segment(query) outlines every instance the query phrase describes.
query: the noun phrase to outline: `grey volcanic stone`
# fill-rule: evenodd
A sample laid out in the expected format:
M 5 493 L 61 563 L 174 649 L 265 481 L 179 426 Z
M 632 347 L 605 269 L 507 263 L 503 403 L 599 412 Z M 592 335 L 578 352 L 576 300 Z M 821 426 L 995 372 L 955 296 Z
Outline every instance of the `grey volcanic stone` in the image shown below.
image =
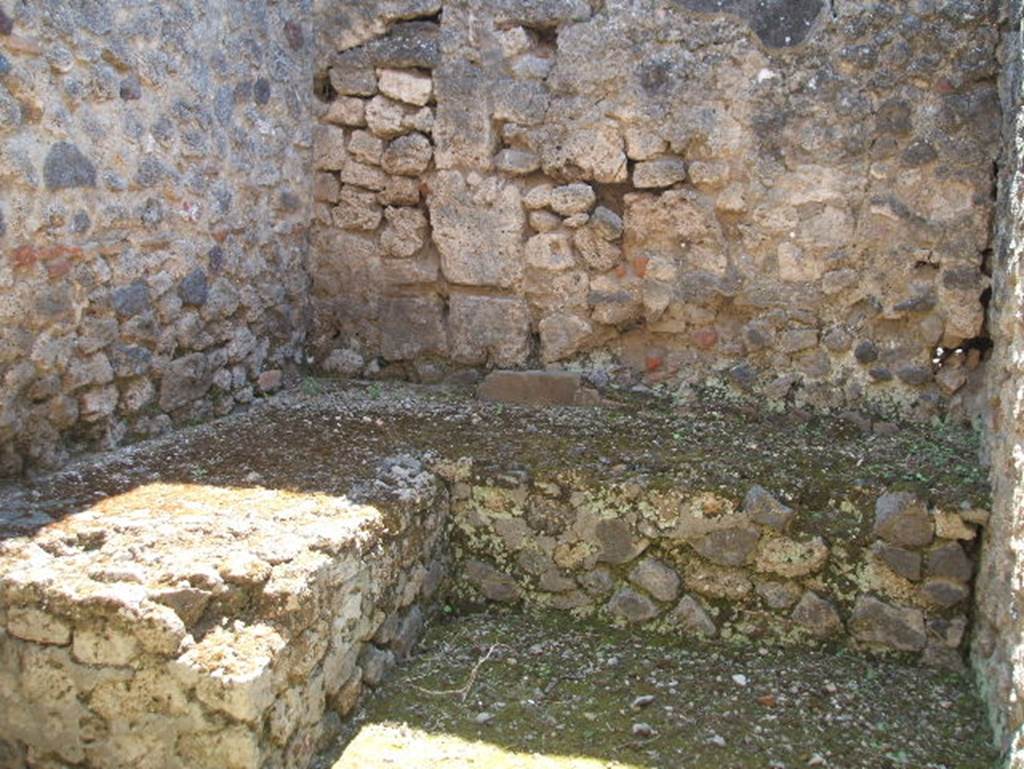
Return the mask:
M 662 601 L 672 601 L 676 599 L 679 593 L 680 577 L 674 570 L 659 560 L 652 558 L 644 558 L 633 567 L 629 573 L 629 580 L 636 586 L 644 590 L 657 600 Z
M 669 615 L 669 619 L 677 625 L 687 634 L 704 636 L 709 638 L 717 635 L 717 628 L 700 602 L 690 595 L 685 595 Z
M 113 308 L 118 315 L 123 318 L 128 318 L 145 313 L 151 309 L 150 289 L 144 281 L 135 281 L 129 285 L 116 290 L 110 295 Z
M 477 560 L 471 560 L 465 564 L 465 575 L 468 581 L 476 587 L 487 599 L 498 602 L 507 603 L 516 601 L 520 595 L 520 589 L 516 583 L 511 577 L 488 564 Z
M 709 533 L 695 543 L 694 547 L 699 554 L 714 563 L 725 566 L 741 566 L 747 563 L 757 546 L 761 534 L 754 527 L 735 527 Z
M 962 582 L 969 582 L 973 573 L 973 564 L 964 551 L 960 544 L 956 542 L 951 542 L 928 552 L 927 557 L 926 573 L 928 577 L 940 577 Z
M 732 14 L 746 21 L 765 45 L 772 48 L 782 48 L 796 46 L 802 43 L 815 28 L 815 23 L 825 5 L 825 0 L 788 0 L 784 2 L 765 2 L 761 0 L 678 0 L 681 4 L 695 11 Z
M 206 272 L 201 268 L 197 268 L 183 278 L 179 286 L 179 295 L 184 305 L 201 306 L 206 303 L 208 292 L 208 284 Z
M 744 500 L 743 510 L 754 522 L 784 532 L 788 529 L 795 515 L 795 511 L 782 503 L 765 489 L 759 485 L 755 485 L 748 491 Z
M 911 493 L 905 492 L 883 494 L 876 502 L 874 533 L 891 544 L 904 547 L 920 547 L 930 544 L 934 536 L 934 527 L 933 522 L 923 502 Z
M 842 628 L 842 623 L 835 608 L 831 602 L 822 598 L 812 591 L 806 591 L 792 612 L 791 617 L 795 622 L 816 636 L 823 637 L 839 632 Z
M 872 553 L 898 575 L 912 581 L 918 581 L 921 577 L 922 558 L 920 553 L 893 546 L 879 540 L 872 546 Z
M 602 563 L 618 564 L 627 563 L 639 554 L 639 547 L 633 536 L 630 526 L 626 522 L 616 519 L 607 519 L 599 521 L 595 529 L 595 535 L 600 548 L 598 559 Z
M 213 372 L 206 357 L 201 353 L 194 353 L 170 362 L 163 373 L 161 384 L 159 404 L 163 411 L 172 411 L 204 396 L 212 386 Z
M 628 587 L 622 587 L 615 593 L 606 606 L 607 610 L 614 616 L 625 620 L 630 623 L 639 623 L 651 620 L 659 615 L 659 609 L 647 596 L 640 594 Z
M 148 349 L 135 345 L 115 344 L 107 352 L 116 377 L 121 378 L 144 375 L 149 371 L 152 365 L 152 354 Z
M 58 142 L 51 147 L 44 162 L 43 174 L 47 190 L 57 190 L 75 188 L 96 188 L 96 169 L 93 163 L 81 152 L 77 146 L 68 142 Z
M 905 651 L 921 651 L 925 646 L 927 641 L 923 612 L 918 609 L 887 604 L 871 596 L 862 595 L 857 599 L 848 627 L 852 635 L 859 641 Z
M 950 608 L 960 603 L 969 597 L 970 591 L 968 587 L 961 582 L 943 578 L 931 578 L 926 580 L 920 588 L 920 593 L 925 600 L 934 605 L 943 608 Z
M 424 618 L 420 607 L 414 605 L 408 611 L 401 621 L 391 642 L 391 647 L 396 656 L 400 660 L 407 658 L 422 635 L 424 624 Z
M 383 681 L 387 674 L 396 664 L 396 656 L 391 650 L 381 649 L 371 643 L 366 645 L 359 657 L 359 666 L 362 670 L 362 681 L 370 686 L 376 687 Z
M 755 587 L 756 591 L 770 608 L 777 609 L 784 609 L 793 606 L 801 597 L 800 588 L 793 583 L 769 581 L 757 582 Z

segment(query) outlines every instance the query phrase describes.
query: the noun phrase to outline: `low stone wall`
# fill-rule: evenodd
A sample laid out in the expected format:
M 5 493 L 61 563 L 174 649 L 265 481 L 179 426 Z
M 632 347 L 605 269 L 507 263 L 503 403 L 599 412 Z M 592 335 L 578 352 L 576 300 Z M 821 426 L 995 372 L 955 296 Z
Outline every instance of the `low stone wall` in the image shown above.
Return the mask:
M 8 769 L 71 765 L 95 768 L 256 769 L 269 766 L 305 769 L 355 706 L 365 685 L 373 686 L 415 644 L 440 585 L 447 492 L 413 465 L 397 463 L 384 470 L 384 482 L 404 488 L 403 497 L 378 506 L 358 505 L 344 498 L 267 490 L 154 484 L 111 498 L 27 537 L 0 543 L 0 765 Z
M 547 607 L 603 616 L 618 624 L 644 625 L 677 635 L 795 641 L 839 641 L 870 650 L 912 652 L 928 664 L 962 669 L 979 523 L 987 521 L 987 512 L 972 508 L 942 510 L 907 492 L 888 493 L 876 498 L 856 488 L 838 490 L 825 510 L 793 510 L 759 485 L 751 488 L 742 500 L 718 491 L 690 493 L 659 477 L 589 483 L 569 469 L 543 478 L 520 474 L 477 474 L 466 465 L 455 471 L 451 522 L 456 594 L 468 599 Z
M 684 405 L 630 393 L 586 394 L 603 406 L 538 409 L 481 401 L 460 390 L 353 384 L 312 397 L 293 390 L 249 411 L 0 489 L 0 714 L 0 767 L 242 769 L 276 766 L 304 769 L 354 707 L 364 686 L 374 686 L 411 647 L 439 599 L 550 607 L 680 636 L 838 644 L 910 654 L 930 664 L 960 667 L 986 484 L 977 469 L 955 460 L 975 444 L 970 432 L 835 419 L 796 421 L 784 415 L 759 419 L 712 397 Z M 492 379 L 491 398 L 502 380 L 523 396 L 523 376 Z

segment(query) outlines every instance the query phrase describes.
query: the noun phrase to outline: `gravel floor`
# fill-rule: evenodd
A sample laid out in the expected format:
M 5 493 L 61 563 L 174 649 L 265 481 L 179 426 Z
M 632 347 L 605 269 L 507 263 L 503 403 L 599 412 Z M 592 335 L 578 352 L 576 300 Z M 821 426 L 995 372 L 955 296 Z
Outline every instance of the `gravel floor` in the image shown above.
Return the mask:
M 589 769 L 598 767 L 774 769 L 821 766 L 839 768 L 990 769 L 996 760 L 980 703 L 968 678 L 845 652 L 800 648 L 681 645 L 669 639 L 632 634 L 576 621 L 566 616 L 486 613 L 449 620 L 431 629 L 414 660 L 393 674 L 366 704 L 333 754 L 322 757 L 319 766 L 340 769 L 483 767 L 490 769 Z

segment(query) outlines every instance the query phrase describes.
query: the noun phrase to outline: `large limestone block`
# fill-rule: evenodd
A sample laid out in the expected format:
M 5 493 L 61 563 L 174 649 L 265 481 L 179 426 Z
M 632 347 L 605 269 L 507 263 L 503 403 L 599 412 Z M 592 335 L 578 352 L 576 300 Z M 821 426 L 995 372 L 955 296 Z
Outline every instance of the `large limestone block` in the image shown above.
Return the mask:
M 444 321 L 444 308 L 442 300 L 437 296 L 383 298 L 381 305 L 381 353 L 387 360 L 410 360 L 427 353 L 445 354 L 447 347 L 447 339 Z
M 520 281 L 523 271 L 523 248 L 525 217 L 518 188 L 497 179 L 486 179 L 473 188 L 460 172 L 442 172 L 431 184 L 430 209 L 435 242 L 441 255 L 441 266 L 446 280 L 461 285 L 511 288 Z
M 510 297 L 474 296 L 458 294 L 450 299 L 449 328 L 452 356 L 458 362 L 475 365 L 489 363 L 496 366 L 515 366 L 523 364 L 529 355 L 530 345 L 530 319 L 527 304 L 521 299 Z

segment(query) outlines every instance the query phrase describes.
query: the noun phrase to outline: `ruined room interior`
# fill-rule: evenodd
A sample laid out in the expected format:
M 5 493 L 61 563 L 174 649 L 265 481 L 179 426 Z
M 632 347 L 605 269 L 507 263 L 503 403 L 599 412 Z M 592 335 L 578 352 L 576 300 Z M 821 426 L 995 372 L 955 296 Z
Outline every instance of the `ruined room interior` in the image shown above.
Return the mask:
M 1024 769 L 1024 149 L 1022 8 L 1017 0 L 473 0 L 0 0 L 0 769 L 369 769 L 388 766 L 553 769 L 761 768 Z

